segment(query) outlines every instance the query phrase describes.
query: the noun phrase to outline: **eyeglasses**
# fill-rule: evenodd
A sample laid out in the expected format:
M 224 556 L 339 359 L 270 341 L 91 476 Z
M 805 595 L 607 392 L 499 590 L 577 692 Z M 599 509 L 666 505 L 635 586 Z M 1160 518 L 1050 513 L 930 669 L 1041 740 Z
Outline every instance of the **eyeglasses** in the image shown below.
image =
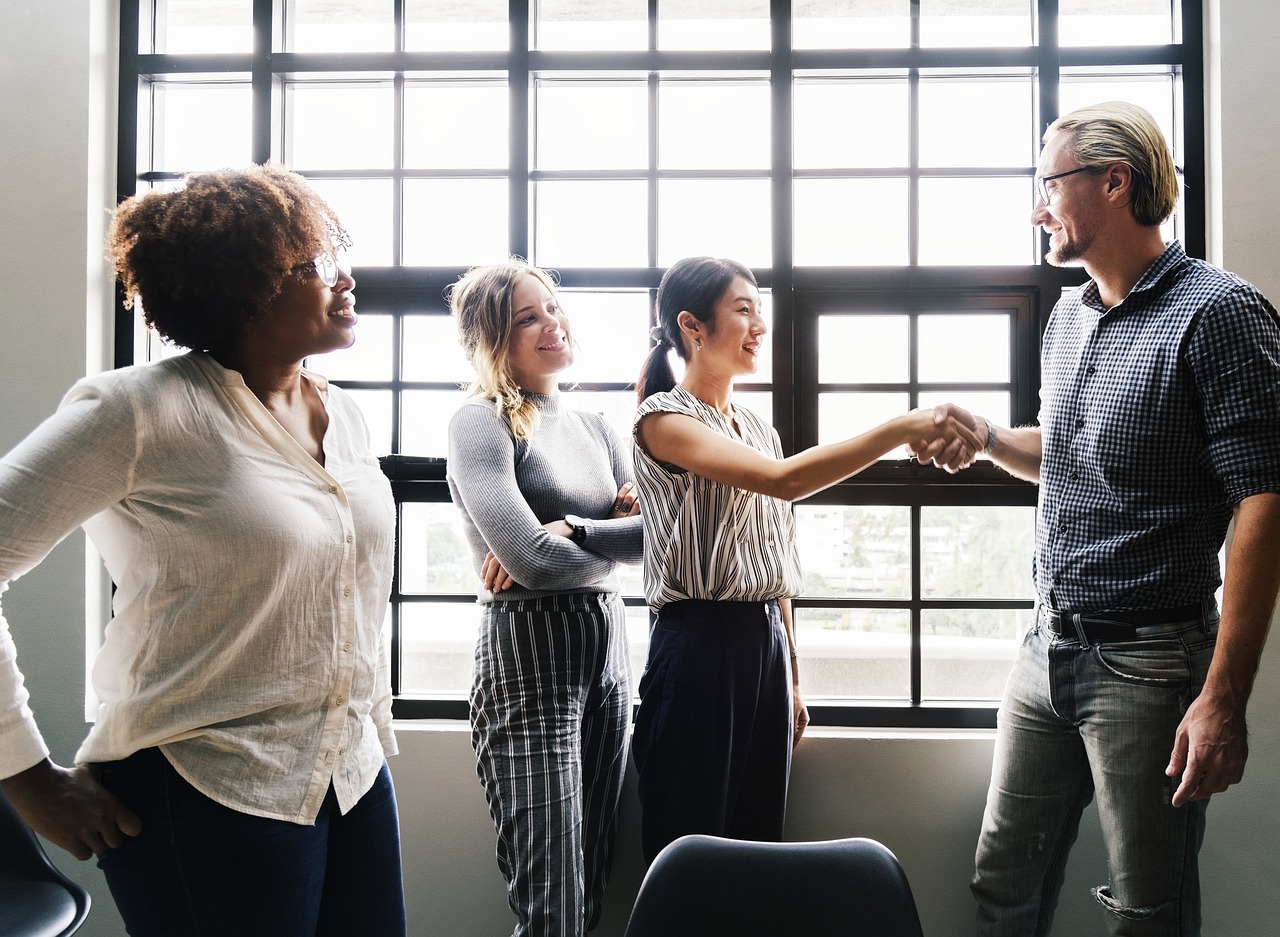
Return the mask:
M 340 272 L 342 268 L 335 254 L 331 252 L 324 252 L 315 256 L 313 260 L 307 263 L 300 264 L 293 268 L 293 273 L 304 274 L 309 273 L 313 270 L 325 286 L 331 288 L 336 285 Z
M 1039 198 L 1047 205 L 1051 204 L 1054 192 L 1048 190 L 1046 183 L 1082 172 L 1098 172 L 1095 167 L 1084 166 L 1062 172 L 1041 177 L 1037 177 L 1035 181 Z

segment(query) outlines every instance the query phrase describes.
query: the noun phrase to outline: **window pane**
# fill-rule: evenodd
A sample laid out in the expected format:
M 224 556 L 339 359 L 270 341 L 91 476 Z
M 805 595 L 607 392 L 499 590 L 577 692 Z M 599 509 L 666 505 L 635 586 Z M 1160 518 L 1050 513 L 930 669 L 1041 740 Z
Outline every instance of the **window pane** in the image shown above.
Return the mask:
M 633 419 L 637 403 L 634 390 L 603 392 L 577 390 L 570 387 L 563 390 L 563 404 L 571 409 L 601 414 L 617 434 L 630 452 Z M 633 567 L 619 567 L 619 571 L 638 576 L 642 574 L 642 566 Z M 643 582 L 634 594 L 643 595 Z
M 1088 46 L 1166 44 L 1173 42 L 1172 4 L 1167 0 L 1059 0 L 1059 43 L 1064 46 Z
M 1037 238 L 1030 222 L 1031 200 L 1029 178 L 1008 178 L 922 179 L 920 183 L 920 263 L 954 265 L 1001 264 L 1019 265 L 1034 263 Z M 964 225 L 964 230 L 957 237 L 957 224 Z
M 909 598 L 911 589 L 910 532 L 910 508 L 898 506 L 868 506 L 814 505 L 801 503 L 795 506 L 797 543 L 805 573 L 804 597 L 876 598 Z
M 920 83 L 920 165 L 925 166 L 968 167 L 1012 167 L 1033 165 L 1037 146 L 1034 130 L 1034 107 L 1035 83 L 1028 77 L 972 79 L 925 79 Z M 973 116 L 982 113 L 982 132 L 974 133 Z
M 1032 624 L 1032 611 L 1028 609 L 938 610 L 923 610 L 921 617 L 922 697 L 926 700 L 999 700 L 1022 637 Z
M 736 0 L 732 3 L 709 3 L 704 0 L 661 0 L 658 9 L 658 48 L 663 49 L 706 50 L 729 49 L 768 49 L 770 45 L 769 0 Z
M 646 238 L 647 222 L 647 185 L 641 181 L 546 181 L 533 184 L 536 210 L 534 262 L 546 266 L 644 266 L 647 262 Z
M 447 458 L 448 449 L 447 432 L 449 421 L 468 396 L 465 391 L 409 390 L 402 391 L 401 430 L 401 441 L 400 452 L 407 455 Z
M 1035 0 L 920 0 L 920 41 L 922 47 L 1001 47 L 1030 45 L 1032 41 L 1032 9 Z
M 805 699 L 811 703 L 823 698 L 905 699 L 910 697 L 910 615 L 904 610 L 852 608 L 839 609 L 796 607 L 793 612 Z
M 336 213 L 353 240 L 347 258 L 352 267 L 392 265 L 392 185 L 390 179 L 309 179 L 311 185 Z
M 506 259 L 508 240 L 508 185 L 506 179 L 409 179 L 404 182 L 404 264 L 428 266 L 465 265 L 488 262 L 499 262 Z
M 479 587 L 479 579 L 475 574 L 460 514 L 451 502 L 404 502 L 401 507 L 402 537 L 399 550 L 400 592 L 407 594 L 474 593 Z
M 609 4 L 583 3 L 579 0 L 538 0 L 536 6 L 537 14 L 532 44 L 543 50 L 639 50 L 648 48 L 647 0 L 615 0 Z
M 409 51 L 465 51 L 506 50 L 509 46 L 508 0 L 470 0 L 465 4 L 442 3 L 438 0 L 405 0 L 405 48 Z
M 1035 508 L 1029 506 L 983 507 L 967 506 L 921 507 L 921 530 L 922 556 L 921 573 L 922 597 L 932 599 L 1032 599 L 1031 562 L 1034 544 Z
M 1036 510 L 1031 507 L 985 507 L 951 506 L 921 508 L 922 590 L 925 598 L 1020 599 L 1033 599 L 1030 570 Z M 928 609 L 921 612 L 924 695 L 932 699 L 998 698 L 1021 635 L 1031 623 L 1031 609 Z
M 685 256 L 709 255 L 730 258 L 753 268 L 767 267 L 771 264 L 770 189 L 768 180 L 663 180 L 659 182 L 658 263 L 666 266 Z
M 150 149 L 152 153 L 151 169 L 162 171 L 190 171 L 245 166 L 251 162 L 252 100 L 249 82 L 176 82 L 160 81 L 152 84 L 153 124 L 151 144 L 140 147 L 140 159 Z
M 574 365 L 563 374 L 566 381 L 589 383 L 607 382 L 634 383 L 649 349 L 648 334 L 649 297 L 647 292 L 590 292 L 562 289 L 559 293 L 562 306 L 569 320 L 573 336 L 578 346 Z M 635 394 L 628 392 L 633 402 Z
M 820 383 L 905 383 L 909 378 L 909 318 L 901 315 L 823 315 L 818 320 L 819 339 L 818 350 Z
M 466 697 L 471 686 L 475 644 L 481 612 L 473 600 L 464 603 L 444 602 L 406 602 L 401 607 L 401 691 L 407 695 L 425 694 Z
M 390 85 L 369 82 L 358 84 L 286 84 L 285 110 L 285 160 L 293 169 L 389 169 L 394 163 L 393 140 L 394 98 Z
M 888 167 L 907 166 L 908 116 L 908 85 L 901 77 L 864 81 L 826 81 L 797 79 L 794 86 L 793 109 L 793 159 L 796 169 Z M 833 132 L 833 115 L 837 115 L 843 131 Z
M 286 13 L 285 52 L 353 52 L 392 51 L 394 44 L 393 4 L 383 0 L 290 0 L 284 5 Z
M 537 107 L 535 164 L 538 169 L 644 169 L 648 166 L 648 100 L 644 81 L 585 82 L 541 81 L 537 85 Z M 590 132 L 584 132 L 584 115 L 590 115 Z
M 770 164 L 769 116 L 770 112 L 769 87 L 765 81 L 706 81 L 701 82 L 665 81 L 659 86 L 659 166 L 664 169 L 767 169 Z M 746 119 L 727 121 L 724 115 L 749 115 Z
M 1106 101 L 1121 100 L 1141 106 L 1150 112 L 1178 157 L 1182 152 L 1182 141 L 1175 133 L 1174 104 L 1177 83 L 1171 74 L 1099 72 L 1093 71 L 1068 74 L 1064 74 L 1060 89 L 1060 108 L 1062 115 L 1082 107 Z
M 440 82 L 406 83 L 404 94 L 404 165 L 408 168 L 453 169 L 502 169 L 508 166 L 509 133 L 508 92 L 505 83 L 478 80 L 465 82 Z
M 228 52 L 250 52 L 253 45 L 252 14 L 252 0 L 163 0 L 157 4 L 154 49 L 147 49 L 151 42 L 146 34 L 146 20 L 142 23 L 144 31 L 138 51 L 174 54 Z
M 348 389 L 346 393 L 353 398 L 360 408 L 368 428 L 371 452 L 378 457 L 392 453 L 392 391 Z
M 773 411 L 772 396 L 771 392 L 749 391 L 735 391 L 733 395 L 733 406 L 746 408 L 761 418 L 765 423 L 773 425 Z
M 904 393 L 857 392 L 853 393 L 819 393 L 818 444 L 834 443 L 858 435 L 908 411 L 910 407 L 908 394 Z M 885 459 L 902 459 L 908 457 L 905 447 L 899 447 L 881 457 Z
M 389 381 L 392 377 L 392 337 L 395 319 L 389 315 L 359 313 L 359 298 L 357 289 L 356 294 L 358 319 L 355 342 L 348 348 L 308 358 L 308 366 L 332 380 L 339 381 Z
M 908 262 L 908 231 L 907 180 L 895 178 L 871 179 L 796 179 L 794 186 L 795 199 L 794 259 L 797 265 L 830 265 L 853 266 L 902 265 Z
M 455 321 L 451 315 L 413 315 L 404 317 L 403 332 L 402 377 L 407 381 L 467 383 L 475 379 L 474 371 L 467 361 L 459 340 Z
M 950 382 L 1005 382 L 1010 379 L 1011 319 L 1008 315 L 997 314 L 953 315 L 920 315 L 918 327 L 919 356 L 918 377 L 921 382 L 933 383 Z
M 801 49 L 874 48 L 907 47 L 910 42 L 910 0 L 793 0 L 793 47 Z

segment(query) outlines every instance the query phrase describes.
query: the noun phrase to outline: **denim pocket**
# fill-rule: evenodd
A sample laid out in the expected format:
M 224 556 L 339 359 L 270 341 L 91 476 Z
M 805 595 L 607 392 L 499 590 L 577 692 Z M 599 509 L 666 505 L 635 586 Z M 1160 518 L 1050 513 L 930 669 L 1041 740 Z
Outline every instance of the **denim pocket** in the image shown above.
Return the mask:
M 1176 638 L 1123 642 L 1094 645 L 1094 653 L 1100 665 L 1108 672 L 1119 679 L 1132 683 L 1157 687 L 1174 687 L 1188 684 L 1192 678 L 1191 660 L 1186 646 Z

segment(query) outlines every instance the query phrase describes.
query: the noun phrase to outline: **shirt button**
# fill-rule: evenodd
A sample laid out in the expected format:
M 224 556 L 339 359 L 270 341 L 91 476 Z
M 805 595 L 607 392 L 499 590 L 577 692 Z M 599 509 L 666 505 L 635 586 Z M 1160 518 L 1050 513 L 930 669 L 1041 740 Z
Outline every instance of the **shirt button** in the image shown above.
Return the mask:
M 348 533 L 345 538 L 346 543 L 352 543 L 354 539 L 353 534 Z
M 334 704 L 335 707 L 340 707 L 346 704 L 346 700 L 344 696 L 340 696 L 335 699 Z
M 1083 428 L 1085 425 L 1085 418 L 1078 418 L 1076 422 L 1076 428 Z
M 349 652 L 351 648 L 350 642 L 344 642 L 341 646 L 341 650 L 344 652 Z
M 348 597 L 352 594 L 352 590 L 350 587 L 346 587 L 343 591 L 344 597 Z
M 1068 528 L 1068 523 L 1064 521 L 1059 524 L 1059 530 L 1065 532 Z
M 330 485 L 327 489 L 329 493 L 337 493 L 338 489 L 336 485 Z

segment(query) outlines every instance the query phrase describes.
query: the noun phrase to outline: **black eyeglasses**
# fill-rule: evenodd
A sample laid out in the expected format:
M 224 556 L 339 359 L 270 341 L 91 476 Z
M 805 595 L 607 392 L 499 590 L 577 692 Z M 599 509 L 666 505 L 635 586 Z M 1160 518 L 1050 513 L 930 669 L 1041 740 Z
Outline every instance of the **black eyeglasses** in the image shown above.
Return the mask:
M 1098 172 L 1095 167 L 1084 166 L 1062 172 L 1041 177 L 1037 177 L 1035 181 L 1039 198 L 1047 205 L 1051 204 L 1053 193 L 1048 190 L 1046 183 L 1082 172 Z
M 325 286 L 331 288 L 336 285 L 341 270 L 341 266 L 335 254 L 331 252 L 324 252 L 319 254 L 310 262 L 297 265 L 293 270 L 294 273 L 305 274 L 314 271 Z

